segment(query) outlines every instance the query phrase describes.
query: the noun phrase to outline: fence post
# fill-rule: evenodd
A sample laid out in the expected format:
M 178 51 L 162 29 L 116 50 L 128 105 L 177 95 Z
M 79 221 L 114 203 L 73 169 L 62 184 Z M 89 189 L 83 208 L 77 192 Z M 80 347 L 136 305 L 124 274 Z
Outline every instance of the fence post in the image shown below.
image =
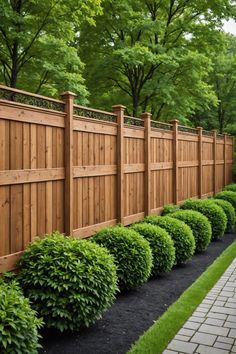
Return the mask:
M 178 204 L 178 187 L 179 189 L 178 182 L 178 125 L 179 121 L 177 120 L 173 120 L 169 122 L 173 125 L 173 182 L 174 180 L 173 186 L 174 184 L 173 193 L 173 200 L 175 204 Z
M 227 183 L 227 133 L 224 133 L 224 176 L 223 183 L 225 187 Z
M 199 140 L 198 149 L 198 160 L 199 164 L 198 173 L 198 194 L 199 198 L 202 198 L 202 134 L 203 128 L 201 127 L 197 127 L 198 131 Z
M 217 166 L 216 161 L 217 163 L 216 157 L 217 159 L 217 150 L 216 152 L 217 146 L 217 130 L 213 129 L 215 130 L 212 130 L 213 134 L 213 193 L 216 194 L 217 190 L 217 180 L 216 182 L 217 173 L 216 168 Z
M 117 222 L 123 224 L 124 222 L 124 112 L 126 108 L 125 106 L 120 105 L 116 105 L 112 107 L 112 108 L 117 117 Z
M 61 96 L 65 103 L 65 114 L 66 112 L 65 121 L 65 143 L 64 141 L 65 147 L 65 195 L 64 193 L 65 199 L 64 207 L 65 227 L 65 233 L 68 235 L 73 235 L 73 110 L 74 100 L 75 94 L 71 92 L 64 92 Z
M 151 211 L 151 202 L 150 204 L 151 198 L 150 199 L 151 193 L 151 156 L 150 152 L 151 148 L 151 137 L 150 139 L 151 131 L 151 114 L 146 112 L 141 115 L 141 117 L 144 121 L 144 129 L 145 127 L 144 134 L 144 145 L 145 143 L 144 152 L 145 150 L 144 157 L 145 167 L 144 188 L 144 205 L 145 215 L 150 215 Z

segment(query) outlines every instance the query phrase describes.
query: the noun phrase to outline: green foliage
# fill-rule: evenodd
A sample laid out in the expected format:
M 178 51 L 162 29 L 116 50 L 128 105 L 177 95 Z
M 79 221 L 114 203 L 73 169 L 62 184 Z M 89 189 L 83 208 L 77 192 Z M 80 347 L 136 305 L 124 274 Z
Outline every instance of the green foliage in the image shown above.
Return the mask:
M 36 318 L 36 312 L 30 307 L 29 300 L 24 297 L 16 281 L 13 281 L 9 283 L 6 283 L 0 278 L 0 352 L 6 354 L 37 354 L 39 346 L 39 337 L 38 330 L 42 324 L 42 320 Z
M 225 200 L 221 199 L 209 199 L 221 207 L 225 213 L 227 218 L 227 224 L 226 231 L 229 231 L 233 229 L 235 224 L 236 218 L 236 216 L 234 208 L 231 203 Z
M 166 230 L 171 237 L 174 243 L 175 250 L 176 256 L 176 264 L 186 263 L 193 255 L 195 250 L 195 241 L 191 230 L 188 225 L 181 221 L 170 217 L 171 216 L 163 216 L 165 217 L 157 216 L 148 216 L 144 218 L 144 222 L 150 223 L 154 225 L 160 226 L 162 228 Z
M 117 227 L 111 227 L 100 230 L 93 238 L 95 242 L 107 248 L 114 257 L 116 266 L 119 285 L 120 289 L 128 289 L 139 286 L 146 282 L 150 275 L 152 266 L 152 253 L 148 242 L 135 231 L 121 226 Z
M 137 232 L 142 236 L 149 242 L 152 252 L 153 258 L 153 262 L 152 275 L 157 276 L 162 273 L 167 272 L 171 270 L 174 264 L 175 260 L 175 250 L 173 241 L 167 232 L 163 229 L 157 226 L 146 223 L 138 223 L 131 226 L 131 228 Z
M 193 210 L 198 211 L 207 217 L 210 223 L 211 223 L 212 231 L 212 239 L 218 239 L 222 237 L 226 229 L 227 223 L 227 219 L 225 214 L 221 207 L 217 205 L 212 203 L 210 200 L 206 199 L 204 200 L 190 199 L 186 201 L 181 205 L 181 209 L 189 209 Z
M 224 191 L 231 191 L 236 192 L 236 183 L 232 183 L 224 187 Z
M 211 225 L 207 218 L 202 214 L 196 211 L 188 210 L 180 210 L 176 212 L 171 214 L 170 217 L 171 217 L 181 220 L 191 228 L 193 235 L 195 239 L 196 247 L 196 251 L 199 252 L 205 251 L 211 240 L 212 234 Z
M 177 205 L 171 204 L 168 204 L 164 205 L 164 206 L 161 213 L 162 216 L 172 213 L 177 212 L 175 211 L 179 210 L 179 206 Z
M 82 22 L 86 22 L 94 23 L 93 19 L 101 10 L 101 0 L 83 0 L 79 1 L 71 0 L 64 1 L 60 0 L 56 1 L 53 0 L 41 1 L 30 0 L 24 1 L 17 0 L 11 1 L 0 0 L 0 65 L 0 81 L 11 87 L 16 87 L 55 96 L 66 90 L 73 90 L 78 94 L 78 98 L 81 103 L 86 103 L 88 94 L 84 84 L 84 80 L 82 76 L 84 65 L 79 58 L 77 50 L 74 45 L 79 34 L 79 28 Z
M 217 199 L 222 199 L 227 201 L 231 203 L 235 210 L 236 210 L 236 192 L 232 191 L 228 191 L 228 190 L 226 191 L 222 191 L 216 194 L 215 197 Z
M 117 287 L 116 269 L 114 264 L 113 257 L 103 248 L 91 242 L 83 240 L 78 240 L 71 237 L 65 237 L 56 232 L 50 235 L 46 235 L 46 238 L 37 240 L 30 244 L 24 253 L 19 263 L 19 279 L 25 294 L 30 300 L 33 306 L 44 319 L 46 326 L 56 328 L 61 331 L 69 329 L 72 330 L 79 330 L 81 326 L 88 326 L 100 318 L 103 312 L 112 304 Z
M 220 31 L 221 19 L 227 17 L 233 6 L 230 1 L 217 0 L 213 2 L 207 1 L 172 1 L 168 0 L 160 1 L 152 0 L 148 1 L 142 0 L 103 0 L 103 15 L 96 17 L 96 28 L 86 26 L 82 26 L 79 41 L 79 51 L 82 59 L 86 64 L 85 76 L 91 95 L 91 101 L 93 105 L 109 108 L 116 101 L 122 100 L 132 115 L 136 115 L 143 111 L 150 111 L 155 119 L 167 120 L 174 116 L 178 116 L 185 123 L 188 115 L 199 109 L 207 109 L 210 105 L 217 106 L 217 98 L 212 87 L 208 82 L 208 76 L 212 69 L 212 63 L 211 58 L 215 56 L 215 51 L 222 48 L 222 37 Z
M 205 129 L 219 129 L 220 133 L 227 131 L 231 133 L 232 126 L 234 125 L 236 112 L 236 106 L 234 98 L 236 94 L 236 41 L 235 36 L 227 34 L 222 35 L 222 48 L 216 52 L 214 57 L 212 57 L 213 70 L 209 73 L 208 82 L 212 87 L 218 100 L 217 104 L 214 108 L 211 104 L 206 111 L 202 110 L 202 122 L 198 121 L 198 125 L 204 125 Z

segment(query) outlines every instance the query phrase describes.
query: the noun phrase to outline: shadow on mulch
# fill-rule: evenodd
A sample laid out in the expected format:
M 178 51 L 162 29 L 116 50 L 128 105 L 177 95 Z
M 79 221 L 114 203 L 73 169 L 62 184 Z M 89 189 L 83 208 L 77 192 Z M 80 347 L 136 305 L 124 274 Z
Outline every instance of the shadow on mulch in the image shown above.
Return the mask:
M 44 331 L 42 343 L 43 347 L 40 354 L 122 354 L 126 353 L 133 343 L 159 318 L 172 303 L 176 301 L 179 297 L 205 270 L 235 239 L 236 232 L 224 236 L 223 240 L 211 243 L 206 252 L 194 256 L 191 262 L 179 267 L 174 268 L 170 273 L 157 279 L 152 279 L 138 289 L 119 295 L 112 307 L 104 314 L 102 319 L 89 328 L 76 333 L 61 333 L 53 331 Z

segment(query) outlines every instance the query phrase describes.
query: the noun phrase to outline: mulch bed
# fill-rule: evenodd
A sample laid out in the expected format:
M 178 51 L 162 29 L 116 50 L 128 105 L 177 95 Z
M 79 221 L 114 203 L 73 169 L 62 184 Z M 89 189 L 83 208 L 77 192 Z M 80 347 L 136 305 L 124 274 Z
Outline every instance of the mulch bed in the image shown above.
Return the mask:
M 176 267 L 168 274 L 157 279 L 152 279 L 138 289 L 118 295 L 117 299 L 111 308 L 104 314 L 102 319 L 89 328 L 76 333 L 62 333 L 46 330 L 42 333 L 43 337 L 42 343 L 43 347 L 40 353 L 55 354 L 122 354 L 126 353 L 133 343 L 158 319 L 172 303 L 176 301 L 179 297 L 201 274 L 235 239 L 236 232 L 230 234 L 226 234 L 222 240 L 211 243 L 206 252 L 194 256 L 192 260 L 184 266 Z

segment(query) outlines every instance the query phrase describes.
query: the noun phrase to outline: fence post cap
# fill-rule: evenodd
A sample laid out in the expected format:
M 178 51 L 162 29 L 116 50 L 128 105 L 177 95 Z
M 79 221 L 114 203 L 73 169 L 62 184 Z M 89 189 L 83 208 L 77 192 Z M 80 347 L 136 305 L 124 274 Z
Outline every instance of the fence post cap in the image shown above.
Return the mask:
M 119 104 L 117 105 L 113 105 L 112 107 L 113 111 L 122 110 L 124 111 L 126 108 L 126 106 Z
M 199 126 L 197 127 L 196 128 L 196 129 L 201 130 L 203 130 L 203 127 Z
M 145 119 L 146 118 L 151 118 L 152 114 L 148 112 L 145 112 L 141 114 L 141 118 Z
M 68 96 L 76 97 L 77 95 L 74 93 L 70 91 L 65 91 L 67 92 L 64 92 L 60 95 L 62 98 Z
M 179 120 L 175 119 L 172 120 L 168 123 L 173 124 L 178 124 L 179 122 Z

